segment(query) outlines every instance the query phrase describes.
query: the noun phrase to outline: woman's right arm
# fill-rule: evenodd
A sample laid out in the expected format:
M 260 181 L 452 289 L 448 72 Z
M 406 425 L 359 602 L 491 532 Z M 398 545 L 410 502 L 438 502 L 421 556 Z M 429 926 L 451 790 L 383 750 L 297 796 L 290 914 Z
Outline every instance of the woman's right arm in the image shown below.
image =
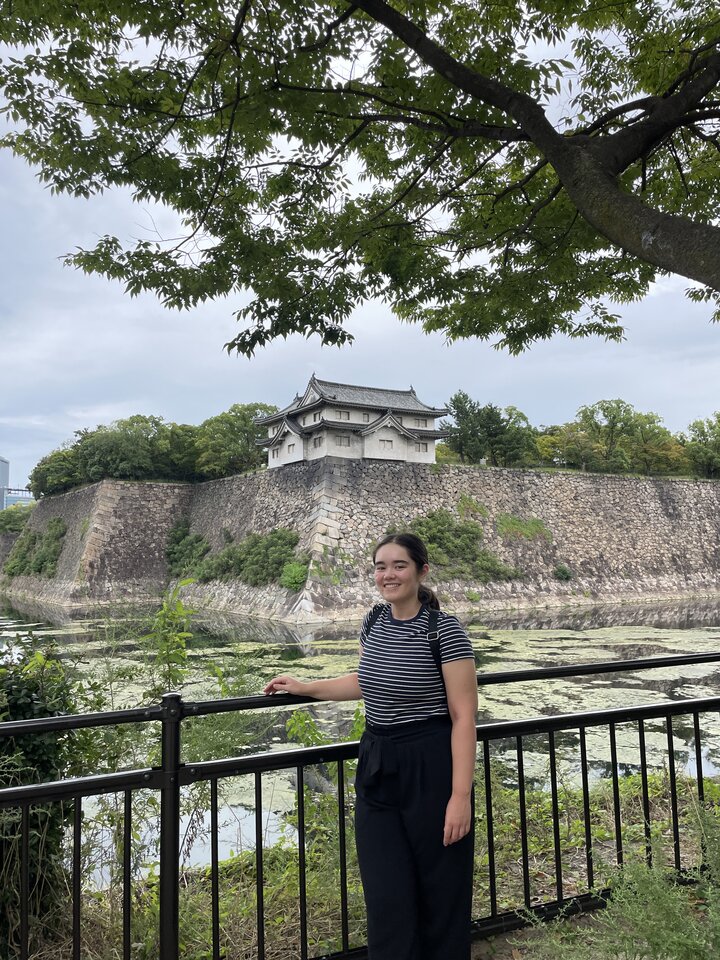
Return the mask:
M 310 697 L 322 700 L 329 700 L 338 701 L 362 699 L 357 673 L 351 673 L 339 677 L 321 680 L 316 680 L 304 682 L 287 675 L 281 675 L 271 679 L 264 689 L 264 694 L 285 693 Z

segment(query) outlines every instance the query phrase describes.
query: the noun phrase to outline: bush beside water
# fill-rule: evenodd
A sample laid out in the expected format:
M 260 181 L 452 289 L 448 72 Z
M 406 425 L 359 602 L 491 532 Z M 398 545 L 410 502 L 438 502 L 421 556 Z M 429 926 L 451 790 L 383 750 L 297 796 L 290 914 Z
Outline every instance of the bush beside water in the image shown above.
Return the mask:
M 60 661 L 51 649 L 43 651 L 28 641 L 0 651 L 0 722 L 34 719 L 73 712 L 74 702 L 71 684 Z M 33 942 L 51 937 L 65 912 L 67 880 L 64 863 L 65 829 L 69 818 L 67 806 L 57 803 L 31 805 L 28 814 L 29 844 L 29 895 L 28 911 L 33 933 Z M 0 739 L 0 784 L 8 787 L 61 779 L 69 774 L 72 751 L 70 743 L 62 734 L 49 734 Z M 21 873 L 20 842 L 22 815 L 18 808 L 0 809 L 0 943 L 8 945 L 11 952 L 19 950 Z

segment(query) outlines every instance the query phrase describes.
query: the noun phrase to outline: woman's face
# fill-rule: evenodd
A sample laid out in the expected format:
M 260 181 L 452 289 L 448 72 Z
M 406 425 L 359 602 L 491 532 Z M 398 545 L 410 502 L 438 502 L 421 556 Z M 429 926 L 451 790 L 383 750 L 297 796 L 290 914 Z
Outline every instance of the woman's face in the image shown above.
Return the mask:
M 398 544 L 388 543 L 378 549 L 375 556 L 375 581 L 379 592 L 385 601 L 398 605 L 417 599 L 419 585 L 427 574 L 429 568 L 426 564 L 419 570 L 405 548 Z

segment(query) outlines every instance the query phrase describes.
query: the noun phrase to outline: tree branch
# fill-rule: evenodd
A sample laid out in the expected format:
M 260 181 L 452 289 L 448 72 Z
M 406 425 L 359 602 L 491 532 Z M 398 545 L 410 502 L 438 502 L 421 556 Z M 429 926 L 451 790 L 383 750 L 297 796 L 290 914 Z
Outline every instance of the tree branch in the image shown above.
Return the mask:
M 662 214 L 620 188 L 615 177 L 675 129 L 687 111 L 696 107 L 720 80 L 720 54 L 714 54 L 704 60 L 693 78 L 677 93 L 667 98 L 645 119 L 608 137 L 592 138 L 586 136 L 562 137 L 552 127 L 540 105 L 529 96 L 518 92 L 461 64 L 406 17 L 381 0 L 357 0 L 357 6 L 403 41 L 434 71 L 470 96 L 509 114 L 540 150 L 555 169 L 562 185 L 582 216 L 603 236 L 629 253 L 663 270 L 678 273 L 720 291 L 720 231 L 715 227 L 693 221 L 687 217 Z
M 720 53 L 715 53 L 706 59 L 690 81 L 676 93 L 660 99 L 646 118 L 607 137 L 597 148 L 597 155 L 610 174 L 619 174 L 644 153 L 648 151 L 684 122 L 688 112 L 697 109 L 702 100 L 720 83 Z
M 528 142 L 528 137 L 513 128 L 507 127 L 497 127 L 481 124 L 475 121 L 469 121 L 459 128 L 448 124 L 432 123 L 416 117 L 380 113 L 370 114 L 344 114 L 333 111 L 320 109 L 316 113 L 321 116 L 329 116 L 339 119 L 362 120 L 370 122 L 380 122 L 403 124 L 413 126 L 431 132 L 439 133 L 457 139 L 476 138 L 497 141 L 504 145 L 511 142 Z
M 391 211 L 401 203 L 411 192 L 414 188 L 448 150 L 452 142 L 451 138 L 446 137 L 420 170 L 418 170 L 401 192 L 384 209 L 380 211 L 371 218 L 371 222 L 376 221 Z
M 321 38 L 317 41 L 311 44 L 299 46 L 297 49 L 302 52 L 314 52 L 323 48 L 329 43 L 336 28 L 348 20 L 357 11 L 357 7 L 353 2 L 347 10 L 333 21 L 327 24 Z

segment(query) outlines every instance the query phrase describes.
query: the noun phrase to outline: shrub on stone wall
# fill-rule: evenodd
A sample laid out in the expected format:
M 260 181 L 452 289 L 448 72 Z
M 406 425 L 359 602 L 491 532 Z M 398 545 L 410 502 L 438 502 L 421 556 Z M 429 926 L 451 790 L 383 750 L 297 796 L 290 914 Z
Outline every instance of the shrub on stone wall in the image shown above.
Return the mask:
M 302 590 L 307 579 L 309 567 L 308 562 L 291 561 L 284 564 L 280 578 L 280 585 L 285 588 L 295 592 Z
M 18 533 L 23 530 L 36 503 L 32 502 L 28 504 L 18 503 L 0 511 L 0 533 Z
M 253 533 L 238 543 L 229 542 L 218 552 L 211 555 L 208 541 L 196 534 L 190 534 L 187 522 L 178 523 L 171 533 L 166 554 L 171 574 L 175 576 L 189 576 L 203 582 L 219 579 L 228 580 L 236 579 L 252 586 L 261 586 L 278 581 L 286 589 L 301 590 L 307 577 L 308 563 L 305 557 L 295 554 L 300 535 L 295 531 L 285 528 L 278 528 L 264 535 Z
M 532 518 L 524 519 L 511 514 L 501 513 L 496 516 L 496 528 L 499 536 L 503 539 L 523 539 L 534 540 L 543 538 L 552 543 L 552 534 L 540 518 Z
M 210 545 L 202 536 L 190 533 L 190 524 L 186 521 L 181 521 L 170 531 L 166 553 L 170 573 L 174 577 L 193 576 L 202 560 L 210 550 Z
M 61 518 L 57 517 L 48 521 L 45 531 L 41 532 L 25 528 L 13 547 L 3 567 L 3 572 L 10 577 L 25 575 L 37 575 L 48 578 L 55 577 L 58 561 L 67 529 L 66 522 Z
M 505 564 L 495 555 L 481 546 L 483 535 L 482 525 L 473 520 L 459 519 L 447 510 L 439 509 L 414 519 L 409 525 L 409 530 L 421 537 L 427 545 L 430 562 L 440 579 L 457 579 L 483 583 L 513 579 L 521 576 L 519 571 Z

